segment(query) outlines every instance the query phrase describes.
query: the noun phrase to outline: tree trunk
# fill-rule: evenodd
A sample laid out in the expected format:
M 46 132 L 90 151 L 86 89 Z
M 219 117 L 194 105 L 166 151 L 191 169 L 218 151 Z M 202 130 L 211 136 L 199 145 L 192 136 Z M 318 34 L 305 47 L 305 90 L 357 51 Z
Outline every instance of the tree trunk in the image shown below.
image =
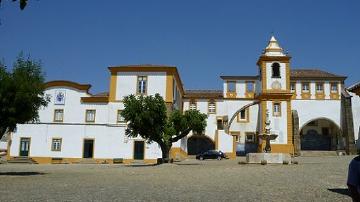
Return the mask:
M 162 152 L 162 163 L 168 163 L 172 161 L 170 158 L 170 151 L 172 144 L 167 145 L 164 143 L 162 144 L 160 144 L 160 145 Z

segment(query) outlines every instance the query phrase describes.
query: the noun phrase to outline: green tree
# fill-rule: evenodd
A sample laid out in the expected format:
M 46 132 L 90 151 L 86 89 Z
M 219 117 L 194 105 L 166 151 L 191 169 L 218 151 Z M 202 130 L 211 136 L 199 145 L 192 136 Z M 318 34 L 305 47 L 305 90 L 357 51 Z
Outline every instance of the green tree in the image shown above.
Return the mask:
M 136 137 L 139 135 L 149 143 L 154 142 L 158 143 L 162 151 L 162 155 L 163 161 L 167 162 L 169 159 L 169 152 L 173 143 L 188 135 L 190 131 L 194 131 L 200 134 L 203 132 L 206 126 L 206 121 L 207 115 L 201 113 L 197 110 L 190 110 L 183 113 L 178 110 L 174 110 L 167 115 L 166 106 L 162 97 L 158 93 L 154 96 L 139 96 L 129 95 L 124 98 L 124 104 L 125 108 L 122 112 L 122 115 L 128 123 L 126 131 L 126 135 L 130 137 Z
M 49 101 L 48 97 L 44 95 L 45 86 L 44 81 L 44 74 L 42 71 L 40 62 L 34 61 L 29 58 L 26 59 L 20 54 L 13 66 L 12 71 L 8 71 L 3 63 L 0 63 L 0 138 L 7 132 L 12 132 L 16 129 L 16 125 L 38 120 L 38 111 L 41 106 L 46 106 Z

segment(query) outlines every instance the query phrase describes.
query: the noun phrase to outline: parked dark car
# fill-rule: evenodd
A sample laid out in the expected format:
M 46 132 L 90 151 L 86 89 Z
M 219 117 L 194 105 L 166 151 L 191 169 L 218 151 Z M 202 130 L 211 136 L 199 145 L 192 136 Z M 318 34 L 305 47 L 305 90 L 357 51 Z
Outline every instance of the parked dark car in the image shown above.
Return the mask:
M 220 160 L 224 158 L 226 158 L 226 156 L 223 152 L 214 150 L 210 150 L 206 151 L 200 154 L 196 155 L 196 159 L 202 160 L 209 159 L 215 159 Z

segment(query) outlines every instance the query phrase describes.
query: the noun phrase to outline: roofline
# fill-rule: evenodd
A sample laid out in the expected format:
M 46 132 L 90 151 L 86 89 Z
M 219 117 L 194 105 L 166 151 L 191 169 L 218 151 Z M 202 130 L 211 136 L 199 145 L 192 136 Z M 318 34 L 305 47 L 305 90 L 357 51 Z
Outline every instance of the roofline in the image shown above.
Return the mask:
M 226 80 L 258 80 L 259 78 L 259 76 L 220 76 L 221 79 Z
M 185 94 L 185 92 L 181 78 L 176 66 L 153 65 L 126 65 L 124 66 L 109 66 L 108 68 L 111 73 L 124 72 L 138 72 L 136 71 L 145 72 L 165 72 L 168 74 L 174 74 L 175 76 L 175 80 L 177 80 L 179 88 L 183 95 Z
M 345 76 L 339 76 L 323 77 L 313 77 L 297 76 L 290 76 L 290 79 L 297 80 L 295 79 L 300 80 L 338 80 L 342 81 L 346 80 L 347 77 Z
M 354 84 L 348 87 L 347 86 L 347 90 L 351 91 L 356 89 L 359 88 L 360 88 L 360 81 L 358 82 L 357 82 Z
M 49 81 L 45 83 L 45 88 L 58 87 L 69 87 L 74 88 L 78 90 L 87 91 L 85 92 L 90 93 L 88 92 L 91 87 L 91 85 L 89 84 L 80 84 L 76 82 L 65 80 L 52 80 L 54 81 Z
M 224 98 L 222 94 L 221 95 L 215 94 L 199 94 L 193 93 L 195 94 L 185 94 L 183 98 L 186 99 L 194 99 L 192 98 L 201 99 L 222 99 Z

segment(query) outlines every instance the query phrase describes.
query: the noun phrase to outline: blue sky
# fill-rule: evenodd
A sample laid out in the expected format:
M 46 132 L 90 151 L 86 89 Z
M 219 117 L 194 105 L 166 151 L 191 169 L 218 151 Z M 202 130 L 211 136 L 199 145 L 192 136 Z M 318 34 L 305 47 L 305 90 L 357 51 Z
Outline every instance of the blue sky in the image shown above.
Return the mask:
M 185 0 L 181 1 L 163 0 L 142 1 L 136 0 L 120 1 L 116 0 L 98 1 L 72 0 L 54 1 L 39 0 L 30 2 L 23 12 L 19 10 L 18 4 L 10 1 L 3 2 L 0 11 L 0 55 L 9 67 L 21 50 L 35 59 L 41 59 L 47 80 L 60 79 L 92 84 L 92 92 L 108 91 L 110 73 L 106 67 L 114 65 L 141 64 L 161 64 L 177 66 L 186 89 L 222 89 L 221 75 L 257 75 L 256 62 L 273 32 L 282 47 L 292 55 L 291 68 L 317 68 L 334 73 L 349 76 L 345 84 L 349 85 L 360 80 L 360 1 L 341 0 L 267 1 L 243 1 Z

